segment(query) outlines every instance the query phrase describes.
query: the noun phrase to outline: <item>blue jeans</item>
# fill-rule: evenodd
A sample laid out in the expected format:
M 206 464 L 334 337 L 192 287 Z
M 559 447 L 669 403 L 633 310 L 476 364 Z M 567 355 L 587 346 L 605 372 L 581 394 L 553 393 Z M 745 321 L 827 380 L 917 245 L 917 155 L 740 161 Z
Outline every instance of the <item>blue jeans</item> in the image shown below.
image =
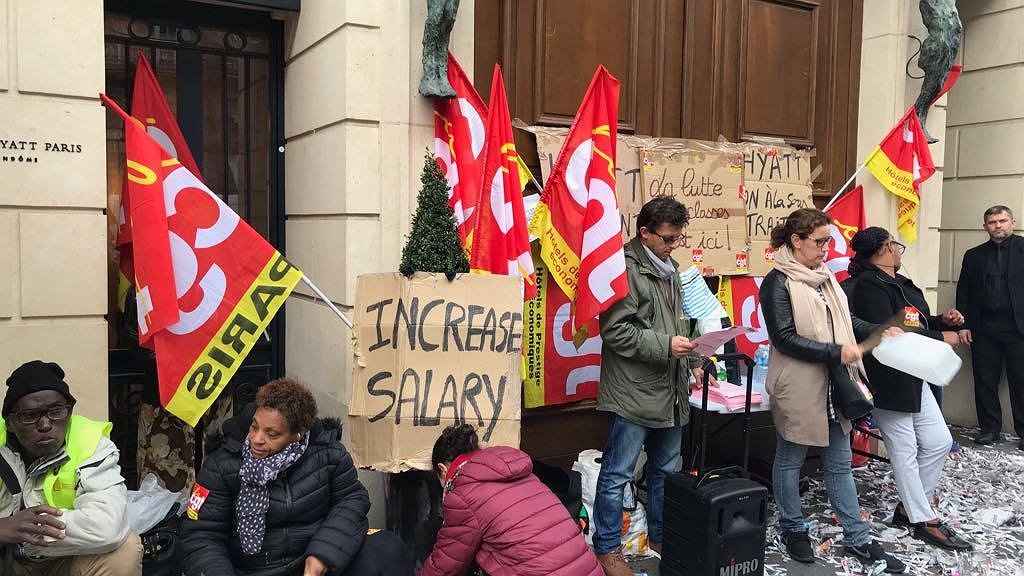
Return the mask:
M 858 546 L 871 542 L 869 523 L 861 519 L 857 492 L 851 469 L 852 456 L 849 436 L 843 432 L 839 423 L 829 422 L 829 446 L 820 450 L 824 468 L 824 479 L 829 502 L 839 518 L 844 532 L 844 544 Z M 786 441 L 780 434 L 777 443 L 772 479 L 774 495 L 780 516 L 780 529 L 785 532 L 807 531 L 808 527 L 802 515 L 799 488 L 800 471 L 805 459 L 807 446 Z
M 639 454 L 645 445 L 648 459 L 646 464 L 648 501 L 646 509 L 649 541 L 658 543 L 662 542 L 662 525 L 665 476 L 675 472 L 679 460 L 682 437 L 679 421 L 671 428 L 649 428 L 637 425 L 616 414 L 609 413 L 610 430 L 603 454 L 600 472 L 598 476 L 592 522 L 595 528 L 593 543 L 595 553 L 604 554 L 618 550 L 621 545 L 623 494 L 626 484 L 632 480 Z

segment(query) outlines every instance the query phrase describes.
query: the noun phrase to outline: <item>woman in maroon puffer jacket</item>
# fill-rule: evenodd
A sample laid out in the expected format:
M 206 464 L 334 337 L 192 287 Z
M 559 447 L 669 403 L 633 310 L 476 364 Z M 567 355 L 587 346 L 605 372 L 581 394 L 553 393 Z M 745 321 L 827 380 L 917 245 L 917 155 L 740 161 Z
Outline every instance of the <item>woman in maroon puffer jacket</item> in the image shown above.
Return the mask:
M 474 565 L 490 576 L 603 576 L 603 571 L 562 503 L 532 472 L 532 464 L 528 455 L 517 449 L 502 446 L 480 449 L 474 427 L 465 424 L 446 428 L 433 447 L 432 462 L 444 487 L 444 523 L 432 552 L 419 576 L 465 575 Z

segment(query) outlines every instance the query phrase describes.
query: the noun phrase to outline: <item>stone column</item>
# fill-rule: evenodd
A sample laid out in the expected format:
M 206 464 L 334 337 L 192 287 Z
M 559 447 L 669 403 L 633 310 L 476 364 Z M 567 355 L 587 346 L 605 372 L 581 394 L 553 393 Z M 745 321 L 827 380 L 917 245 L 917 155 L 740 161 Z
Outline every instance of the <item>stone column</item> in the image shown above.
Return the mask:
M 104 86 L 103 4 L 102 0 L 51 0 L 43 4 L 34 0 L 0 0 L 0 351 L 0 377 L 4 378 L 21 363 L 38 358 L 58 362 L 66 370 L 68 383 L 78 399 L 77 414 L 107 419 L 107 270 L 105 117 L 97 96 Z

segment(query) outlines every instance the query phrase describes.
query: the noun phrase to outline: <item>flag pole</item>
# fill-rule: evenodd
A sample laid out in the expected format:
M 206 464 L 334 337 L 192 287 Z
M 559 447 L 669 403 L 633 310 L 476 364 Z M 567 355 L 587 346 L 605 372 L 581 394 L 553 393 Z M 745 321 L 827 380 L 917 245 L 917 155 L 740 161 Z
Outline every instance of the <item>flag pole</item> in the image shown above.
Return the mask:
M 307 276 L 303 273 L 302 280 L 327 306 L 347 325 L 349 329 L 353 329 L 353 323 Z
M 866 165 L 874 154 L 874 151 L 863 164 L 862 163 L 821 211 L 825 212 L 837 202 L 843 195 L 859 174 L 866 166 Z

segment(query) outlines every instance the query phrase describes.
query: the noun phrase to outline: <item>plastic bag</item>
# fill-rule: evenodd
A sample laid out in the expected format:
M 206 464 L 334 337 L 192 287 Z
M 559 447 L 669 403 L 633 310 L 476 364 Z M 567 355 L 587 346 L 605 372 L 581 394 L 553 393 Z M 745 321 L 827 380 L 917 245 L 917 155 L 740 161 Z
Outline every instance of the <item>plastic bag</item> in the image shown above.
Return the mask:
M 643 556 L 648 554 L 647 520 L 644 505 L 637 500 L 635 483 L 629 482 L 623 492 L 623 517 L 621 538 L 623 554 Z M 580 473 L 582 481 L 582 493 L 583 509 L 580 515 L 580 526 L 587 544 L 593 546 L 592 538 L 594 529 L 593 510 L 598 476 L 600 471 L 602 452 L 595 450 L 584 450 L 579 456 L 571 469 Z
M 164 520 L 168 513 L 175 504 L 180 504 L 178 509 L 183 509 L 188 497 L 188 490 L 183 490 L 174 494 L 160 485 L 155 475 L 147 474 L 140 484 L 138 491 L 128 491 L 127 508 L 129 525 L 132 532 L 142 535 Z

